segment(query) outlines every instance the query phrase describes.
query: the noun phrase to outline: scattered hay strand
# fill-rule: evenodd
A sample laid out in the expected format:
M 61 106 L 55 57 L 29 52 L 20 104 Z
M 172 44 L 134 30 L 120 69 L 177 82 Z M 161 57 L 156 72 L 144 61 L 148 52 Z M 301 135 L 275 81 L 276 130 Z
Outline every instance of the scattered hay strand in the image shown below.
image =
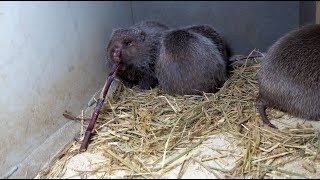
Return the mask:
M 120 157 L 113 152 L 109 149 L 104 148 L 106 149 L 102 149 L 113 157 L 120 161 L 123 164 L 129 168 L 145 178 L 148 179 L 148 176 L 146 176 L 142 173 L 133 165 Z
M 253 163 L 253 165 L 265 168 L 271 170 L 280 172 L 288 175 L 300 177 L 307 179 L 307 177 L 305 175 L 298 173 L 285 170 L 282 170 L 278 168 L 272 166 L 259 163 Z
M 104 163 L 104 168 L 98 170 L 107 172 L 104 178 L 117 169 L 122 169 L 129 173 L 126 177 L 137 177 L 146 178 L 150 176 L 155 177 L 191 159 L 196 160 L 202 166 L 211 172 L 218 171 L 222 173 L 227 177 L 242 177 L 263 176 L 270 171 L 276 171 L 288 174 L 292 176 L 307 177 L 304 175 L 282 170 L 274 167 L 280 163 L 284 164 L 290 161 L 283 160 L 284 157 L 298 157 L 311 158 L 315 161 L 319 159 L 320 139 L 320 134 L 318 130 L 311 127 L 299 126 L 275 130 L 260 124 L 260 117 L 256 109 L 255 102 L 258 91 L 256 76 L 260 66 L 258 61 L 246 59 L 244 64 L 234 63 L 234 70 L 232 75 L 217 93 L 204 93 L 200 95 L 169 96 L 157 88 L 146 91 L 141 91 L 120 86 L 119 90 L 105 104 L 96 123 L 95 132 L 92 137 L 92 141 L 88 147 L 87 152 L 94 153 L 100 151 L 105 152 L 111 156 L 111 160 Z M 215 168 L 204 164 L 207 161 L 226 158 L 234 153 L 223 154 L 204 158 L 196 158 L 189 153 L 199 146 L 210 136 L 226 132 L 232 135 L 237 146 L 241 148 L 243 153 L 239 155 L 234 154 L 238 159 L 233 169 Z M 61 178 L 65 170 L 64 166 L 70 158 L 76 155 L 76 151 L 80 146 L 80 142 L 74 142 L 71 148 L 48 170 L 39 174 L 37 178 Z M 270 119 L 280 119 L 285 113 L 274 110 L 266 110 Z M 83 138 L 84 119 L 86 118 L 82 110 L 81 123 L 81 135 Z M 186 167 L 178 174 L 181 176 Z

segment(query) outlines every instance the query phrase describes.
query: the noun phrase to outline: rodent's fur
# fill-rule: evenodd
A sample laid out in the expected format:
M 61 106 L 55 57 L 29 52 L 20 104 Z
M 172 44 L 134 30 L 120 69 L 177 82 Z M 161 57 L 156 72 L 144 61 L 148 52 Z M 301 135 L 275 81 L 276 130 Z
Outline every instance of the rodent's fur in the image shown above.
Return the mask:
M 126 85 L 130 87 L 134 85 L 138 85 L 140 89 L 149 89 L 154 87 L 158 85 L 158 81 L 155 75 L 155 71 L 154 66 L 159 53 L 159 44 L 161 33 L 165 30 L 169 29 L 166 25 L 153 21 L 142 21 L 128 28 L 120 28 L 113 31 L 108 44 L 107 49 L 108 59 L 107 64 L 110 68 L 115 61 L 113 54 L 116 48 L 120 53 L 119 58 L 123 65 L 121 70 L 118 71 L 117 75 L 122 81 Z
M 169 94 L 183 95 L 188 94 L 202 94 L 202 92 L 211 93 L 217 92 L 219 87 L 221 87 L 227 78 L 226 73 L 226 61 L 224 44 L 221 43 L 219 34 L 209 25 L 195 25 L 166 31 L 160 41 L 160 54 L 157 62 L 156 63 L 156 75 L 157 75 L 160 87 L 163 91 Z
M 265 109 L 268 107 L 277 109 L 298 117 L 313 120 L 320 120 L 320 36 L 320 25 L 308 25 L 299 29 L 291 31 L 276 41 L 269 49 L 265 57 L 261 61 L 261 67 L 258 73 L 259 94 L 258 99 L 258 107 L 262 114 L 262 120 L 270 125 L 270 121 L 266 119 Z
M 203 36 L 208 38 L 212 40 L 217 47 L 217 48 L 221 54 L 221 55 L 226 62 L 228 62 L 229 59 L 227 51 L 227 47 L 225 41 L 219 33 L 214 29 L 211 26 L 207 25 L 194 25 L 196 26 L 191 26 L 187 27 L 189 30 L 190 31 L 201 34 Z

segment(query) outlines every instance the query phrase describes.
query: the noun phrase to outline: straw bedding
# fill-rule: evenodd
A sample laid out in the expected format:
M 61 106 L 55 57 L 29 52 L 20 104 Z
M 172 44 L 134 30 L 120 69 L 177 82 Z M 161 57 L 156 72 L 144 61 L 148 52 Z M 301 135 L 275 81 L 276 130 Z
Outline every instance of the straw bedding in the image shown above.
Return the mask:
M 125 178 L 157 178 L 186 161 L 189 153 L 210 137 L 218 134 L 225 133 L 232 135 L 235 145 L 240 148 L 240 155 L 237 155 L 237 160 L 231 169 L 205 167 L 210 171 L 222 173 L 224 178 L 232 178 L 236 177 L 249 178 L 273 177 L 271 172 L 276 173 L 281 177 L 285 176 L 306 178 L 311 176 L 301 173 L 280 169 L 286 164 L 298 159 L 307 159 L 314 163 L 319 161 L 318 153 L 319 149 L 319 131 L 310 125 L 298 124 L 275 130 L 261 124 L 260 117 L 255 106 L 255 101 L 258 91 L 256 76 L 259 66 L 259 61 L 255 59 L 241 63 L 233 64 L 234 70 L 232 75 L 218 93 L 213 94 L 205 93 L 200 96 L 193 95 L 179 96 L 170 96 L 162 92 L 157 88 L 147 91 L 141 91 L 121 86 L 105 104 L 96 124 L 94 134 L 86 152 L 95 153 L 100 153 L 107 158 L 91 171 L 79 171 L 79 176 L 83 178 L 88 174 L 100 173 L 99 178 L 110 178 L 114 171 L 121 170 L 126 173 Z M 40 172 L 36 178 L 60 178 L 64 175 L 68 161 L 77 154 L 81 141 L 75 141 L 59 154 L 50 167 Z M 275 110 L 267 110 L 268 117 L 273 120 L 291 116 Z M 81 120 L 82 126 L 80 134 L 82 139 L 88 121 Z M 315 170 L 314 165 L 304 164 L 305 169 L 312 174 Z M 199 164 L 204 164 L 208 160 L 202 157 L 197 160 Z M 85 117 L 90 118 L 89 112 Z

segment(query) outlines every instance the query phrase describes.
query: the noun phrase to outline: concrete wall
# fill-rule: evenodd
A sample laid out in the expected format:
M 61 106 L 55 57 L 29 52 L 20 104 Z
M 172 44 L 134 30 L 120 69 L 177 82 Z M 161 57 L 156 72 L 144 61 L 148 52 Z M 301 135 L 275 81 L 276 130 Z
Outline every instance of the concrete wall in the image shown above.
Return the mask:
M 315 24 L 316 22 L 316 1 L 300 1 L 300 17 L 299 22 L 300 20 L 300 26 L 306 25 L 309 24 Z
M 225 38 L 231 47 L 231 51 L 236 54 L 248 54 L 255 48 L 264 52 L 275 40 L 290 30 L 304 23 L 312 22 L 314 20 L 306 9 L 315 7 L 307 3 L 302 3 L 298 1 L 288 1 L 233 2 L 229 1 L 193 2 L 174 2 L 170 1 L 162 2 L 149 2 L 137 1 L 129 2 L 95 1 L 25 2 L 2 2 L 0 4 L 0 126 L 0 177 L 5 177 L 8 173 L 17 178 L 25 177 L 32 178 L 43 164 L 45 163 L 71 139 L 79 128 L 79 124 L 66 119 L 61 114 L 66 110 L 79 113 L 93 93 L 100 88 L 104 81 L 108 71 L 104 66 L 105 56 L 105 48 L 112 29 L 116 27 L 126 27 L 143 19 L 154 19 L 165 23 L 172 27 L 194 24 L 212 24 Z
M 272 43 L 287 32 L 299 26 L 300 22 L 300 18 L 299 14 L 300 8 L 300 1 L 240 1 L 203 1 L 199 2 L 193 1 L 171 1 L 159 2 L 137 1 L 133 3 L 133 17 L 135 22 L 145 19 L 156 19 L 165 23 L 173 27 L 183 26 L 191 24 L 204 24 L 204 23 L 213 25 L 225 38 L 230 47 L 231 52 L 237 54 L 248 54 L 255 48 L 261 51 L 265 51 Z M 302 20 L 310 20 L 307 13 L 306 15 L 302 17 Z M 309 7 L 310 3 L 307 2 L 302 4 Z
M 317 1 L 316 4 L 316 24 L 320 24 L 320 1 Z
M 70 126 L 70 120 L 65 119 L 62 114 L 66 109 L 78 114 L 89 99 L 101 86 L 105 80 L 107 70 L 104 65 L 105 57 L 105 49 L 112 28 L 120 26 L 128 26 L 132 24 L 130 2 L 103 2 L 85 1 L 73 2 L 63 1 L 57 2 L 53 1 L 15 2 L 7 2 L 1 1 L 0 6 L 0 109 L 0 177 L 4 176 L 10 170 L 18 172 L 21 165 L 34 152 L 53 134 L 65 126 L 69 127 L 62 134 L 60 141 L 70 141 L 71 136 L 67 134 L 80 127 Z M 21 176 L 16 177 L 24 177 L 26 173 L 29 178 L 34 176 L 42 162 L 32 162 L 40 165 L 29 167 L 25 172 L 20 172 Z M 49 159 L 50 152 L 63 144 L 53 144 L 45 149 L 42 155 L 47 157 L 44 161 Z

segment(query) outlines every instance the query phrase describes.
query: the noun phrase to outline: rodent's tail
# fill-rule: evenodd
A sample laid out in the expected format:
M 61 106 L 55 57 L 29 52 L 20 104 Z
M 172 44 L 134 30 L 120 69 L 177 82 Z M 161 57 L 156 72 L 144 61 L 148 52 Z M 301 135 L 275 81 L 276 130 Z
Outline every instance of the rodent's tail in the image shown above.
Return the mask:
M 258 58 L 263 57 L 267 54 L 266 53 L 262 53 L 258 51 L 254 51 L 256 50 L 252 51 L 248 56 L 242 55 L 234 55 L 229 58 L 229 62 L 233 63 L 233 62 L 247 59 Z

